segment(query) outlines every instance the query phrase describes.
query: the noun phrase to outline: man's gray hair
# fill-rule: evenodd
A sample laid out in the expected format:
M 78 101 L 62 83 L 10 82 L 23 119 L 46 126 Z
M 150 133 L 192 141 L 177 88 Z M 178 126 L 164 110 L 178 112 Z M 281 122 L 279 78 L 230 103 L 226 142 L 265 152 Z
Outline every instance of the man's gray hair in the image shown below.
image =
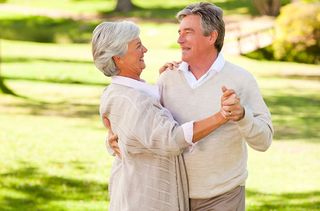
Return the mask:
M 201 20 L 201 25 L 203 32 L 203 36 L 207 36 L 212 32 L 216 30 L 218 34 L 217 41 L 216 39 L 215 46 L 219 53 L 220 52 L 223 46 L 224 39 L 225 33 L 225 25 L 223 19 L 223 13 L 222 9 L 213 4 L 205 2 L 202 2 L 198 3 L 192 4 L 186 7 L 182 10 L 176 15 L 177 19 L 180 21 L 185 17 L 189 15 L 196 15 L 200 16 Z
M 132 22 L 128 21 L 120 21 L 118 22 L 104 22 L 100 24 L 95 28 L 93 32 L 92 43 L 92 49 L 93 59 L 96 67 L 107 76 L 113 76 L 118 74 L 119 72 L 113 60 L 112 56 L 123 56 L 127 52 L 128 48 L 128 43 L 133 40 L 139 37 L 140 30 L 138 26 Z

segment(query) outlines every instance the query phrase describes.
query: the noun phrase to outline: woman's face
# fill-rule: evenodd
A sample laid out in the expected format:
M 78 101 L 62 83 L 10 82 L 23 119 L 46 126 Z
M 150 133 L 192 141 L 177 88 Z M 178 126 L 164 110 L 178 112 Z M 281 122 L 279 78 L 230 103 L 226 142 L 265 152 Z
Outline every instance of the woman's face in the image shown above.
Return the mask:
M 138 38 L 133 40 L 128 43 L 128 49 L 126 54 L 120 58 L 119 66 L 120 72 L 126 71 L 126 73 L 134 76 L 138 76 L 139 77 L 143 69 L 145 68 L 144 55 L 147 51 L 145 47 L 141 42 L 140 38 Z

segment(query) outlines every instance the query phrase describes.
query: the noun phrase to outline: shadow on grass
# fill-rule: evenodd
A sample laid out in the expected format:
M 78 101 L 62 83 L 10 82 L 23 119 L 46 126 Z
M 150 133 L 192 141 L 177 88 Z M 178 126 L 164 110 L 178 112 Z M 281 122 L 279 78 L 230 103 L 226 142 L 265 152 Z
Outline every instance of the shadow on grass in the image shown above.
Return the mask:
M 21 168 L 0 174 L 0 183 L 3 193 L 8 192 L 0 200 L 0 210 L 10 211 L 13 210 L 65 210 L 66 207 L 58 207 L 58 205 L 52 205 L 51 202 L 55 202 L 72 201 L 76 203 L 91 202 L 105 202 L 108 200 L 107 196 L 108 184 L 94 181 L 86 180 L 50 175 L 41 171 L 37 168 L 27 163 L 24 163 Z
M 6 106 L 11 106 L 21 110 L 22 113 L 34 116 L 53 116 L 81 118 L 92 119 L 96 119 L 99 114 L 98 110 L 100 106 L 98 104 L 74 103 L 67 101 L 63 101 L 51 103 L 37 100 L 35 99 L 27 99 L 24 101 L 12 103 Z
M 246 197 L 253 201 L 255 201 L 257 205 L 247 206 L 248 210 L 260 210 L 258 211 L 267 210 L 318 210 L 320 207 L 320 191 L 302 192 L 293 193 L 275 194 L 268 194 L 250 190 L 246 189 Z
M 0 94 L 3 93 L 1 94 L 6 94 L 16 96 L 18 95 L 12 90 L 8 87 L 4 81 L 4 78 L 2 77 L 0 77 Z
M 47 17 L 41 16 L 27 16 L 25 17 L 19 17 L 15 18 L 1 19 L 0 24 L 1 31 L 0 38 L 12 40 L 18 40 L 39 42 L 54 43 L 82 43 L 89 42 L 91 38 L 93 30 L 98 23 L 97 21 L 76 21 L 71 19 L 55 18 L 55 19 Z
M 52 58 L 47 58 L 35 57 L 37 58 L 31 57 L 33 58 L 27 57 L 4 57 L 2 60 L 3 63 L 17 63 L 17 62 L 21 63 L 25 63 L 38 61 L 51 62 L 58 62 L 67 63 L 84 64 L 93 64 L 93 61 L 87 60 L 80 60 L 70 59 Z
M 319 108 L 320 104 L 320 95 L 306 95 L 302 96 L 292 95 L 272 95 L 274 96 L 265 97 L 265 100 L 270 110 L 272 115 L 277 118 L 273 118 L 273 123 L 275 130 L 275 134 L 274 138 L 278 140 L 290 140 L 303 139 L 307 141 L 310 140 L 316 140 L 320 138 L 320 132 L 319 128 L 320 116 Z
M 69 78 L 62 79 L 60 78 L 50 78 L 42 79 L 30 77 L 31 78 L 25 77 L 6 77 L 8 76 L 2 78 L 9 80 L 13 80 L 20 81 L 18 80 L 25 81 L 43 82 L 55 83 L 62 84 L 72 84 L 83 85 L 100 86 L 107 86 L 110 84 L 106 83 L 94 82 L 79 80 L 77 80 Z
M 275 131 L 274 139 L 279 140 L 305 140 L 305 141 L 317 143 L 320 138 L 320 128 L 319 130 L 320 114 L 319 110 L 320 104 L 320 94 L 307 94 L 301 93 L 297 90 L 297 94 L 278 93 L 276 92 L 270 96 L 265 96 L 264 98 L 271 112 Z M 8 101 L 6 105 L 3 105 L 4 108 L 16 108 L 12 111 L 16 110 L 22 113 L 37 116 L 57 116 L 95 119 L 98 115 L 98 108 L 99 106 L 97 101 L 93 102 L 89 100 L 84 102 L 79 100 L 78 98 L 72 99 L 72 98 L 55 102 L 41 101 L 41 99 L 35 99 L 24 97 L 24 99 L 12 102 Z M 105 84 L 81 83 L 84 85 L 103 85 Z M 70 84 L 70 81 L 64 81 L 65 84 Z M 52 82 L 60 83 L 56 80 Z M 14 80 L 11 77 L 7 79 Z M 46 80 L 46 82 L 51 82 L 50 80 Z M 26 80 L 21 78 L 19 80 Z

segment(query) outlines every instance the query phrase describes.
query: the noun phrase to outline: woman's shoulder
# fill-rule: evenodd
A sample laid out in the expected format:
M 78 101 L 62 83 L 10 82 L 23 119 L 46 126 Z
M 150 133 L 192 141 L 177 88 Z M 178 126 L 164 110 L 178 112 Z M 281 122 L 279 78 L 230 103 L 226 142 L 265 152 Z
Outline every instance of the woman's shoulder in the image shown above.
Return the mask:
M 134 88 L 116 84 L 110 84 L 104 91 L 101 98 L 105 100 L 116 102 L 116 101 L 119 102 L 128 103 L 132 105 L 139 105 L 143 104 L 147 105 L 149 104 L 153 104 L 158 100 L 142 91 L 135 89 Z

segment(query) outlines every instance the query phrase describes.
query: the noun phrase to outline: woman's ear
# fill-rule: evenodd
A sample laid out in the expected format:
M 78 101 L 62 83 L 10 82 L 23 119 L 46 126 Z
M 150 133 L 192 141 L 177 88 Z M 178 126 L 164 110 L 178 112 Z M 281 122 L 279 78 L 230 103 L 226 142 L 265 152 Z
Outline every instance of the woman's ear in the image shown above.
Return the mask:
M 119 64 L 123 63 L 123 62 L 120 56 L 113 56 L 112 58 L 115 63 L 117 64 L 121 63 Z

